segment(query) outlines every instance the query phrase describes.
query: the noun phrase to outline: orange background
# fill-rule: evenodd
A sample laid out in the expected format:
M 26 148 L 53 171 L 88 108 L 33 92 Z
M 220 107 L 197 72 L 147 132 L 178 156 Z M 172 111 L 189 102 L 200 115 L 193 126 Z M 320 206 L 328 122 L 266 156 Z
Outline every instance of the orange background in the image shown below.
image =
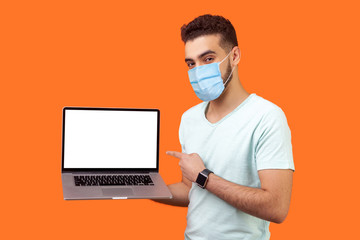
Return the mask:
M 282 225 L 271 224 L 272 239 L 353 239 L 358 233 L 359 200 L 357 174 L 360 160 L 358 152 L 359 133 L 359 7 L 356 1 L 183 1 L 176 2 L 164 1 L 1 1 L 0 6 L 1 42 L 0 51 L 1 145 L 1 239 L 183 239 L 187 209 L 161 205 L 148 200 L 117 200 L 63 201 L 61 180 L 61 133 L 62 107 L 69 106 L 156 108 L 161 109 L 160 172 L 168 184 L 179 181 L 181 175 L 177 160 L 164 155 L 166 150 L 180 150 L 178 139 L 178 127 L 182 113 L 199 102 L 192 90 L 187 77 L 183 44 L 180 39 L 180 27 L 197 16 L 205 13 L 220 14 L 231 20 L 237 31 L 242 57 L 239 67 L 240 80 L 249 92 L 256 93 L 280 106 L 285 111 L 292 133 L 295 168 L 293 192 L 289 216 Z

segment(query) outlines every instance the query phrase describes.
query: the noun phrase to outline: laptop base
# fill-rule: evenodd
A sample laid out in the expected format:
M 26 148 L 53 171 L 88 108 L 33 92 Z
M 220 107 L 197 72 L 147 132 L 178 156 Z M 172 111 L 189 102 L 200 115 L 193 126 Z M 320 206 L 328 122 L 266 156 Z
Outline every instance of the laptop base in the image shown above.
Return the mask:
M 63 191 L 64 199 L 67 200 L 102 199 L 171 199 L 172 196 L 168 188 L 161 177 L 158 173 L 151 173 L 149 174 L 155 185 L 141 185 L 135 186 L 131 185 L 127 186 L 118 186 L 114 185 L 108 186 L 75 186 L 74 176 L 85 175 L 90 175 L 88 174 L 63 173 L 62 175 Z M 93 173 L 89 174 L 93 176 Z

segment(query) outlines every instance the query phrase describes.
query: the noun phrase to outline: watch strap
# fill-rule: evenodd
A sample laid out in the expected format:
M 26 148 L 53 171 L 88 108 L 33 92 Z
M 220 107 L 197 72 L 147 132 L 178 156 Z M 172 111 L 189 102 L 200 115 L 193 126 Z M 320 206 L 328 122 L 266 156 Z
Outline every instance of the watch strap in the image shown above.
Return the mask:
M 208 169 L 204 169 L 201 173 L 207 176 L 207 178 L 209 174 L 214 172 L 212 172 L 212 171 Z

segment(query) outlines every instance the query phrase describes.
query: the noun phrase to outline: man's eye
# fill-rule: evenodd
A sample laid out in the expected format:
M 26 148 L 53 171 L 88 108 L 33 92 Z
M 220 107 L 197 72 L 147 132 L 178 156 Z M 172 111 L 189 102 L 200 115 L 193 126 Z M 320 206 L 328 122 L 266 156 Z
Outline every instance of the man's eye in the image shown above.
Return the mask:
M 215 59 L 211 57 L 207 57 L 205 60 L 205 62 L 209 62 L 214 60 Z
M 187 63 L 188 67 L 191 68 L 194 66 L 194 63 L 190 62 L 192 63 Z

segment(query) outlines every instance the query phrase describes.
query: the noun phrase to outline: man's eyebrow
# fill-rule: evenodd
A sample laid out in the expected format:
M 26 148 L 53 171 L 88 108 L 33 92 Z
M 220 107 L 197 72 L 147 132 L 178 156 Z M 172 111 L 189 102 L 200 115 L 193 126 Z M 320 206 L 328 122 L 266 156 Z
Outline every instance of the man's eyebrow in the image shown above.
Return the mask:
M 209 54 L 213 54 L 217 52 L 210 50 L 206 51 L 205 52 L 200 54 L 197 58 L 201 58 L 206 55 Z M 185 58 L 185 62 L 189 61 L 193 61 L 193 59 L 189 58 Z

